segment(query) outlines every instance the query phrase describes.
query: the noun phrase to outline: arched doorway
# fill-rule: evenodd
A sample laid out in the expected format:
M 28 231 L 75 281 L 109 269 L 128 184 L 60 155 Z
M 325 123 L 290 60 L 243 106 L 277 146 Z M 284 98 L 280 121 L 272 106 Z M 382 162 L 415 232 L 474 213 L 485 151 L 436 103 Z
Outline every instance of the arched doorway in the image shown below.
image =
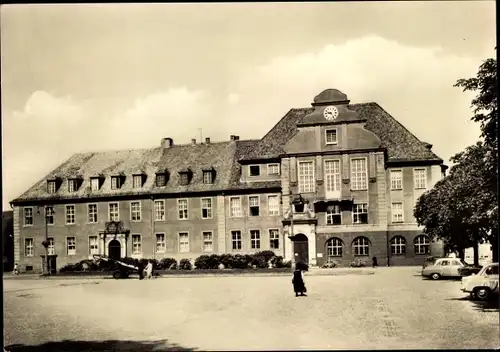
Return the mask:
M 120 259 L 121 255 L 121 245 L 119 241 L 115 239 L 113 240 L 111 240 L 108 245 L 108 256 L 112 259 Z
M 308 240 L 307 236 L 301 233 L 298 234 L 290 238 L 293 243 L 293 247 L 294 257 L 295 263 L 302 262 L 300 263 L 308 264 L 309 259 L 308 254 Z

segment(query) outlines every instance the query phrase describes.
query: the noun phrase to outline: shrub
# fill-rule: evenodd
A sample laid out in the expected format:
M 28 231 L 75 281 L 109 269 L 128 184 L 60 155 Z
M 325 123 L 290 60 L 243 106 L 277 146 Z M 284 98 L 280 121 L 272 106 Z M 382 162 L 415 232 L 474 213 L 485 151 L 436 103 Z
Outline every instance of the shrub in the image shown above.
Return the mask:
M 283 257 L 281 256 L 276 256 L 271 259 L 271 263 L 273 266 L 274 267 L 279 268 L 283 268 L 284 266 Z
M 192 265 L 190 260 L 186 258 L 180 260 L 179 267 L 180 270 L 192 270 Z
M 208 260 L 208 268 L 211 269 L 218 269 L 218 267 L 220 263 L 220 258 L 218 255 L 214 254 L 211 254 Z
M 240 269 L 244 269 L 248 268 L 249 264 L 250 264 L 248 259 L 247 256 L 238 254 L 237 253 L 234 257 L 233 262 L 233 268 Z
M 231 254 L 223 254 L 219 256 L 220 260 L 220 263 L 224 265 L 225 268 L 233 268 L 234 266 L 234 256 Z
M 176 270 L 177 268 L 177 260 L 174 258 L 162 258 L 159 263 L 158 265 L 158 269 L 160 270 L 164 269 L 165 270 Z
M 197 258 L 196 259 L 194 263 L 196 269 L 208 269 L 209 267 L 209 258 L 211 258 L 207 255 L 202 255 Z
M 290 261 L 286 261 L 284 262 L 283 263 L 282 269 L 283 268 L 291 268 L 292 266 L 292 262 Z

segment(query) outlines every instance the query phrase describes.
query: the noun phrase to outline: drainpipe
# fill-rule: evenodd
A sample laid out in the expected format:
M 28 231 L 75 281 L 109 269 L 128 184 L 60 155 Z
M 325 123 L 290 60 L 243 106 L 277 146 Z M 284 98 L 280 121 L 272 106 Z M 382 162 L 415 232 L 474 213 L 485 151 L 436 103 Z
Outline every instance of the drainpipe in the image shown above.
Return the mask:
M 157 259 L 156 258 L 156 247 L 155 228 L 155 211 L 154 196 L 152 196 L 150 197 L 151 201 L 151 224 L 152 234 L 152 238 L 153 250 L 152 248 L 153 254 L 153 260 Z
M 389 268 L 390 264 L 390 251 L 389 236 L 389 232 L 390 231 L 386 230 L 386 243 L 387 259 L 387 265 Z

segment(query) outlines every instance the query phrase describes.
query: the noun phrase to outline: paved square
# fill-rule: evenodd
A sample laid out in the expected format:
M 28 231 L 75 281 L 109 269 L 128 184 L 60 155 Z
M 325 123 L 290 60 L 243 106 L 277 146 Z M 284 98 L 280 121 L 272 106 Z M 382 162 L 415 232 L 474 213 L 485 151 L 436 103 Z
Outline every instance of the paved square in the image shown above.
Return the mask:
M 498 308 L 489 310 L 464 298 L 459 281 L 437 281 L 423 280 L 417 273 L 417 267 L 377 268 L 374 275 L 305 276 L 309 296 L 295 298 L 292 288 L 291 276 L 271 277 L 227 277 L 165 278 L 154 280 L 96 280 L 90 279 L 4 280 L 5 294 L 5 344 L 39 345 L 45 342 L 66 340 L 93 341 L 115 340 L 124 341 L 168 341 L 166 345 L 198 349 L 247 349 L 323 349 L 500 348 Z M 160 351 L 165 349 L 141 348 L 131 342 L 119 344 L 113 342 L 113 348 L 124 350 Z M 95 343 L 92 347 L 94 351 L 109 350 L 109 345 Z M 81 351 L 86 349 L 73 346 L 70 350 Z M 11 351 L 29 351 L 20 348 Z

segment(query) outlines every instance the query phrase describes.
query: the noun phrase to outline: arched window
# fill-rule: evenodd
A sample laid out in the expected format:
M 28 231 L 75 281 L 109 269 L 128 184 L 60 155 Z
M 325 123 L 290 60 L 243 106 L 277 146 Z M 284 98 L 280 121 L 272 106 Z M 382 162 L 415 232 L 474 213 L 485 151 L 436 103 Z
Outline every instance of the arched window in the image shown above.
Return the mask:
M 342 257 L 342 250 L 343 246 L 342 241 L 338 238 L 330 238 L 327 242 L 327 252 L 328 258 L 335 257 Z
M 415 254 L 422 255 L 430 253 L 430 241 L 428 237 L 424 235 L 420 235 L 415 238 L 414 243 Z
M 400 236 L 396 236 L 391 239 L 391 254 L 394 255 L 402 255 L 406 254 L 406 241 L 404 237 Z
M 365 237 L 357 237 L 353 242 L 354 255 L 357 256 L 368 256 L 369 254 L 369 240 Z

